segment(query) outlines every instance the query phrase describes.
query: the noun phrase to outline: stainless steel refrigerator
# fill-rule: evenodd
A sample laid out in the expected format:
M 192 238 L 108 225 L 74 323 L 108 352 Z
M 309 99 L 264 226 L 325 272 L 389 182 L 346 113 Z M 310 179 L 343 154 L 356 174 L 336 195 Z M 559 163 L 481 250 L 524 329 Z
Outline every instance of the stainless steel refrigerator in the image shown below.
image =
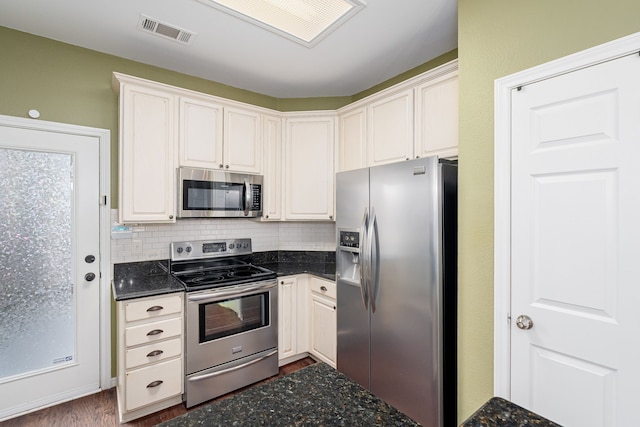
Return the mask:
M 456 380 L 457 218 L 457 162 L 431 157 L 338 173 L 336 177 L 337 265 L 337 369 L 425 427 L 456 425 Z

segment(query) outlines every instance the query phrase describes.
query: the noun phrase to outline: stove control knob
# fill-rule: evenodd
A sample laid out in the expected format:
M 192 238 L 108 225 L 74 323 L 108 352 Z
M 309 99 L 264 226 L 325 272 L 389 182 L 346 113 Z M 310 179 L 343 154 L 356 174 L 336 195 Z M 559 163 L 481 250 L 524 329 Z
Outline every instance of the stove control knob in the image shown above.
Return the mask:
M 248 243 L 244 243 L 243 246 L 245 249 L 248 248 L 249 244 L 248 246 Z
M 192 251 L 192 247 L 191 246 L 187 246 L 185 250 L 186 250 L 187 253 L 190 253 Z
M 181 254 L 183 252 L 183 248 L 182 247 L 178 247 L 176 251 L 177 251 L 178 254 Z
M 234 249 L 235 245 L 236 244 L 230 243 L 229 245 L 229 249 Z

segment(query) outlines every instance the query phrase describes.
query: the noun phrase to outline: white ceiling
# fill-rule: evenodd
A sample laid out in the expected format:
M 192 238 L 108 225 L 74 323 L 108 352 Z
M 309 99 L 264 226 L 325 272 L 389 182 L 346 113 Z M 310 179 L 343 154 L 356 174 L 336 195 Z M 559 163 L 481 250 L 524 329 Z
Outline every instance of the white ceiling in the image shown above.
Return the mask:
M 360 92 L 449 51 L 457 47 L 457 0 L 367 0 L 367 6 L 348 21 L 313 47 L 308 48 L 195 0 L 0 0 L 0 25 L 75 45 L 280 98 L 347 96 Z M 198 34 L 190 46 L 137 30 L 141 14 Z

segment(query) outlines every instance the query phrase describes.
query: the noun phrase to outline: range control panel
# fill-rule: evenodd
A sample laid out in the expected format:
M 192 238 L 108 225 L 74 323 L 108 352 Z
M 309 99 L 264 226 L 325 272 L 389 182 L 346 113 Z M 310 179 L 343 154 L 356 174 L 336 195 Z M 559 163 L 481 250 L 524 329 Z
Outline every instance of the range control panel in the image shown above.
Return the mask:
M 200 259 L 227 256 L 252 254 L 251 241 L 250 237 L 243 239 L 216 240 L 204 241 L 197 241 L 177 242 L 171 243 L 171 261 L 193 259 Z
M 360 234 L 359 230 L 339 230 L 339 247 L 344 250 L 349 250 L 355 252 L 359 252 L 360 242 Z

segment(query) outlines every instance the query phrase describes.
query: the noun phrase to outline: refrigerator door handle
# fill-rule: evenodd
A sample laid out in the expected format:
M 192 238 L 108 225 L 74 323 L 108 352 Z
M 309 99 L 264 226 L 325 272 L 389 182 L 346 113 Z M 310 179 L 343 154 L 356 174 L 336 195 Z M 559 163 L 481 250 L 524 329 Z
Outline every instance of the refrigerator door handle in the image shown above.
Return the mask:
M 366 243 L 369 223 L 369 213 L 368 208 L 365 208 L 360 232 L 361 236 L 360 242 L 361 246 L 359 262 L 360 286 L 361 294 L 364 306 L 368 311 L 369 294 L 368 283 L 368 275 L 367 273 L 369 264 L 366 249 L 367 247 Z
M 369 265 L 369 296 L 372 313 L 375 313 L 377 304 L 377 300 L 379 288 L 379 280 L 380 266 L 379 257 L 380 251 L 378 233 L 377 218 L 373 206 L 371 209 L 371 216 L 369 224 L 369 235 L 367 238 Z

